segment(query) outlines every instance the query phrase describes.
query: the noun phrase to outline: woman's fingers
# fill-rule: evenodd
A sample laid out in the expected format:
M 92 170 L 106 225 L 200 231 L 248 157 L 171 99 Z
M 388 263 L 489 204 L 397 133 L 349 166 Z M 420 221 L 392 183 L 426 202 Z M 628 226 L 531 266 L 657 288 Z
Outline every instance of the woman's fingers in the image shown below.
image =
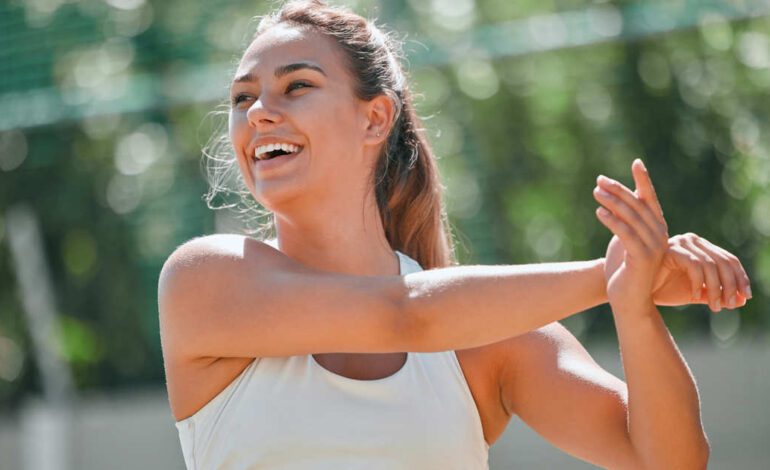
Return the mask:
M 688 272 L 688 276 L 693 294 L 692 300 L 707 303 L 701 296 L 701 292 L 705 279 L 704 272 L 699 258 L 684 247 L 676 243 L 670 243 L 668 255 L 673 257 L 676 264 L 680 266 L 684 266 Z
M 662 250 L 668 245 L 668 236 L 666 224 L 660 222 L 660 218 L 656 217 L 649 205 L 644 202 L 624 186 L 618 182 L 600 175 L 597 180 L 598 186 L 593 193 L 597 201 L 605 207 L 598 208 L 596 213 L 599 220 L 621 239 L 627 251 L 641 257 L 645 257 Z
M 722 288 L 722 299 L 728 308 L 736 308 L 738 305 L 738 300 L 739 296 L 748 297 L 747 293 L 750 292 L 748 277 L 745 272 L 740 262 L 736 257 L 725 250 L 713 244 L 707 240 L 694 234 L 687 234 L 690 242 L 709 255 L 715 262 L 720 276 Z
M 720 278 L 724 277 L 720 270 L 718 264 L 709 254 L 694 243 L 690 237 L 685 237 L 682 242 L 684 246 L 698 258 L 702 266 L 705 278 L 706 290 L 709 305 L 713 312 L 718 312 L 723 306 L 722 300 L 721 283 Z M 727 302 L 723 303 L 726 307 Z
M 650 176 L 642 160 L 637 158 L 632 164 L 632 173 L 634 177 L 638 195 L 650 208 L 662 224 L 666 224 L 661 205 L 659 201 Z
M 658 237 L 664 236 L 663 227 L 649 208 L 632 192 L 622 184 L 600 174 L 597 180 L 598 187 L 594 190 L 594 194 L 600 204 L 604 205 L 628 224 L 636 228 L 648 244 L 652 245 Z M 667 233 L 664 238 L 668 238 Z
M 648 249 L 632 228 L 604 207 L 600 207 L 596 209 L 597 217 L 611 232 L 619 237 L 627 252 L 637 254 L 645 253 Z
M 597 178 L 597 187 L 593 193 L 599 203 L 607 207 L 612 213 L 635 231 L 648 247 L 654 249 L 660 245 L 662 241 L 668 242 L 668 229 L 664 218 L 651 181 L 641 160 L 637 159 L 632 163 L 632 171 L 637 188 L 636 194 L 620 183 L 602 175 Z
M 689 235 L 698 246 L 705 250 L 710 250 L 720 255 L 720 259 L 723 259 L 734 272 L 738 291 L 742 295 L 747 298 L 751 298 L 750 280 L 741 262 L 735 255 L 712 243 L 706 239 L 695 234 L 691 233 Z
M 597 186 L 594 191 L 594 195 L 595 199 L 626 225 L 629 226 L 648 247 L 655 247 L 657 236 L 653 230 L 637 211 L 639 207 L 637 203 L 633 207 L 627 204 L 614 195 L 607 192 Z

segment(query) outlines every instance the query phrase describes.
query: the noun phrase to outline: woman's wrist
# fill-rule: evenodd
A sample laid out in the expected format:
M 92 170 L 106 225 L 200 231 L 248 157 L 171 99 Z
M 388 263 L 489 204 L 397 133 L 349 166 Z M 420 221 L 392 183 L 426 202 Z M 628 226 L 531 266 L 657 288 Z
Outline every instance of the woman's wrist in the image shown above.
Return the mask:
M 627 300 L 621 302 L 610 300 L 609 302 L 613 315 L 620 315 L 626 318 L 646 318 L 659 312 L 652 296 L 644 298 L 640 298 L 638 301 L 630 302 Z

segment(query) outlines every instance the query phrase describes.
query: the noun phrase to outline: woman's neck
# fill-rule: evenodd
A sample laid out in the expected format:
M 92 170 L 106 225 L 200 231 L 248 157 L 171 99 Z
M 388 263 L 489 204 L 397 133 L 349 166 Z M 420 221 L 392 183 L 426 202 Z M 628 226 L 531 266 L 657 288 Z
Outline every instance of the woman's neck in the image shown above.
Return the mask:
M 314 223 L 288 218 L 282 215 L 274 215 L 278 249 L 287 256 L 311 268 L 327 271 L 359 275 L 398 275 L 400 271 L 399 260 L 387 241 L 380 217 L 376 210 L 365 208 L 362 213 L 360 209 L 353 212 L 346 217 L 340 213 L 320 219 L 316 218 Z

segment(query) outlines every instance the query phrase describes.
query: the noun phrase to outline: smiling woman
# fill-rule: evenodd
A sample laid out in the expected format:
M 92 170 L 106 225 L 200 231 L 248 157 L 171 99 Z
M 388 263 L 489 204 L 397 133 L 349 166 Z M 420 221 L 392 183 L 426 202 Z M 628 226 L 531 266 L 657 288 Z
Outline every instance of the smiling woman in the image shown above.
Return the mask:
M 216 234 L 194 239 L 175 249 L 162 268 L 159 283 L 160 327 L 169 398 L 188 468 L 379 469 L 488 469 L 488 450 L 515 414 L 560 449 L 586 461 L 608 468 L 701 468 L 708 459 L 709 446 L 700 422 L 698 397 L 694 382 L 654 306 L 696 302 L 733 307 L 745 304 L 748 279 L 736 257 L 692 234 L 671 239 L 650 178 L 640 160 L 632 165 L 636 191 L 602 177 L 594 197 L 606 210 L 596 216 L 615 234 L 603 259 L 516 266 L 457 266 L 436 161 L 413 108 L 406 77 L 399 61 L 399 44 L 366 18 L 316 0 L 291 2 L 263 19 L 240 60 L 231 86 L 226 156 L 219 161 L 238 169 L 244 195 L 268 210 L 276 238 Z M 629 385 L 602 369 L 558 320 L 610 300 Z
M 405 74 L 399 63 L 402 55 L 399 42 L 370 22 L 344 9 L 301 2 L 288 2 L 281 11 L 261 18 L 255 38 L 264 37 L 265 41 L 251 43 L 240 60 L 231 85 L 228 134 L 214 135 L 203 151 L 208 157 L 211 188 L 206 198 L 212 209 L 215 197 L 234 192 L 239 199 L 225 207 L 238 208 L 247 232 L 261 239 L 275 237 L 274 200 L 280 193 L 256 195 L 266 188 L 253 177 L 257 171 L 278 170 L 279 162 L 264 163 L 253 152 L 258 145 L 287 143 L 301 147 L 298 153 L 297 165 L 309 164 L 310 158 L 316 170 L 314 180 L 302 180 L 309 174 L 297 175 L 296 184 L 327 184 L 338 179 L 338 187 L 354 187 L 357 193 L 353 197 L 376 205 L 388 239 L 404 245 L 405 251 L 421 256 L 426 268 L 456 264 L 448 221 L 442 202 L 438 169 L 430 147 L 420 131 L 422 124 L 413 110 Z M 280 120 L 290 117 L 295 121 L 311 118 L 310 126 L 318 136 L 313 147 L 305 149 L 302 140 L 294 136 L 265 132 L 257 139 L 240 144 L 244 156 L 236 159 L 243 127 L 248 111 L 270 113 L 270 102 L 279 98 L 293 110 L 301 106 L 301 114 L 291 112 L 275 116 Z M 381 123 L 374 137 L 380 142 L 368 145 L 369 160 L 346 158 L 355 147 L 346 132 L 359 129 L 341 120 L 356 112 L 349 104 L 373 101 L 388 108 L 390 123 Z M 293 54 L 270 61 L 270 57 L 260 52 L 280 43 Z M 322 151 L 333 156 L 325 158 L 311 156 Z M 246 154 L 256 158 L 250 167 Z M 303 186 L 307 198 L 314 192 Z M 261 123 L 272 121 L 271 116 L 263 117 Z M 360 181 L 362 175 L 375 184 Z M 361 195 L 361 188 L 371 193 Z
M 246 158 L 238 159 L 248 189 L 262 206 L 274 212 L 282 200 L 300 191 L 306 199 L 322 193 L 339 193 L 342 186 L 356 192 L 351 197 L 378 205 L 389 237 L 413 244 L 407 251 L 430 253 L 429 267 L 447 264 L 451 241 L 443 234 L 444 247 L 427 238 L 414 237 L 413 232 L 448 233 L 440 202 L 433 191 L 421 191 L 420 179 L 438 185 L 435 162 L 423 137 L 413 130 L 421 126 L 411 107 L 411 102 L 402 71 L 395 58 L 396 47 L 372 24 L 360 18 L 359 29 L 349 29 L 332 23 L 346 17 L 337 9 L 338 18 L 323 18 L 318 9 L 314 14 L 289 5 L 284 10 L 286 19 L 295 14 L 293 21 L 278 21 L 279 16 L 266 17 L 260 24 L 256 40 L 249 46 L 241 59 L 232 84 L 229 137 L 235 152 L 253 156 L 253 149 L 262 145 L 285 143 L 302 147 L 297 154 L 269 164 L 252 163 Z M 256 178 L 257 172 L 283 172 L 290 164 L 306 168 L 293 173 L 290 184 L 286 179 Z M 439 212 L 439 217 L 417 219 L 409 214 Z M 365 113 L 373 113 L 369 128 L 362 128 L 360 122 Z M 392 211 L 400 212 L 399 224 L 388 223 Z M 324 28 L 312 27 L 312 21 L 327 21 Z M 363 192 L 373 190 L 376 200 Z M 403 187 L 397 192 L 394 177 Z M 376 220 L 369 220 L 366 225 L 378 224 Z M 404 223 L 404 218 L 413 219 L 413 223 Z M 426 158 L 416 159 L 418 153 L 424 154 Z M 406 199 L 407 194 L 421 197 Z M 258 131 L 256 138 L 250 126 Z

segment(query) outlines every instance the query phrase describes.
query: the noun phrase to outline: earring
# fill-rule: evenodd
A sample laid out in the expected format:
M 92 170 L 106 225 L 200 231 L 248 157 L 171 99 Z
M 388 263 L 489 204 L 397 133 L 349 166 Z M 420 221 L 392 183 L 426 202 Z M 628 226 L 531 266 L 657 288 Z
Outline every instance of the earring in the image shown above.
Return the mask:
M 382 136 L 380 135 L 382 134 L 378 131 L 376 135 L 378 137 Z

